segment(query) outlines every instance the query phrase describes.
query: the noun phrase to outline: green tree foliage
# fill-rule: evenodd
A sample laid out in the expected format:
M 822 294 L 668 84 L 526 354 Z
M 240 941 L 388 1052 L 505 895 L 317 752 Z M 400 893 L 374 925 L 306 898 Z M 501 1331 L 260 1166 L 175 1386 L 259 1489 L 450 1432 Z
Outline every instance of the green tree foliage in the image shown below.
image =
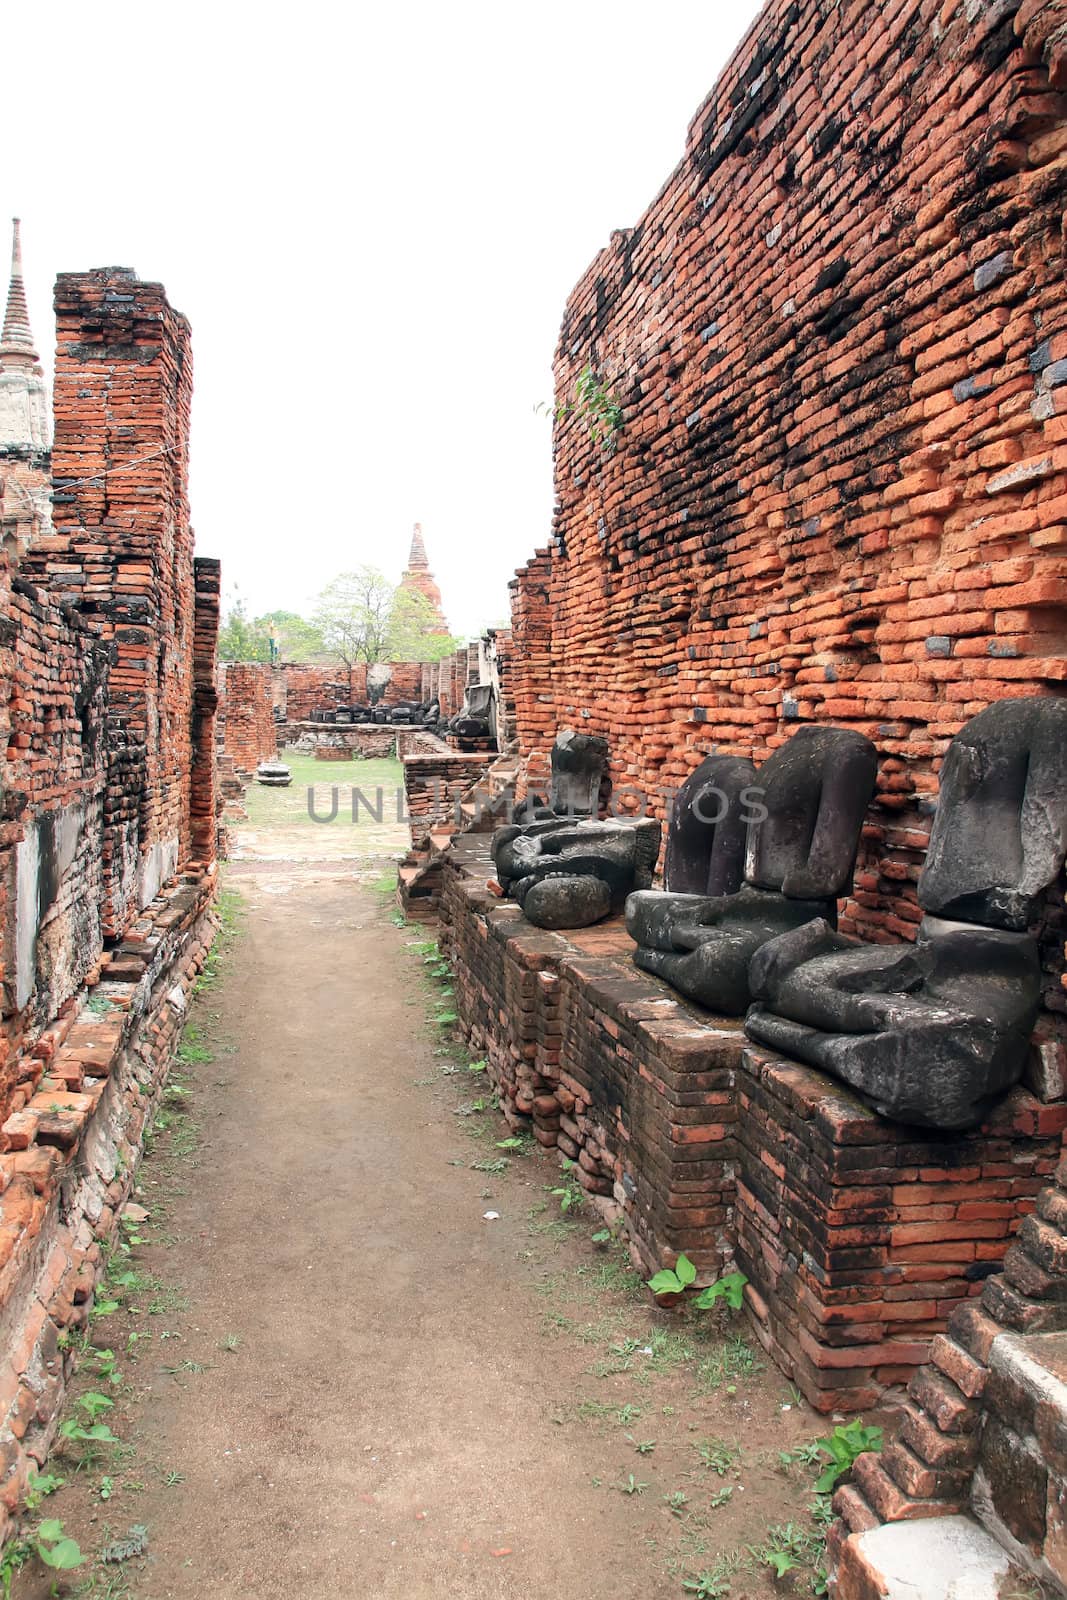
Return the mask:
M 218 656 L 221 661 L 308 661 L 328 656 L 321 635 L 315 625 L 291 611 L 276 610 L 254 619 L 249 617 L 242 597 L 237 594 L 219 631 Z
M 218 641 L 218 658 L 225 662 L 266 661 L 270 659 L 269 638 L 257 621 L 249 617 L 244 601 L 238 593 L 220 627 Z
M 460 641 L 439 631 L 440 621 L 432 604 L 420 592 L 393 585 L 373 567 L 363 566 L 337 576 L 319 595 L 311 619 L 281 608 L 251 619 L 243 598 L 237 593 L 220 629 L 218 651 L 220 661 L 338 661 L 350 672 L 357 663 L 441 660 L 459 647 Z
M 321 593 L 312 618 L 326 650 L 350 670 L 357 662 L 372 665 L 383 662 L 439 660 L 457 648 L 457 641 L 436 631 L 440 623 L 430 602 L 419 592 L 392 585 L 375 567 L 363 566 L 335 578 Z

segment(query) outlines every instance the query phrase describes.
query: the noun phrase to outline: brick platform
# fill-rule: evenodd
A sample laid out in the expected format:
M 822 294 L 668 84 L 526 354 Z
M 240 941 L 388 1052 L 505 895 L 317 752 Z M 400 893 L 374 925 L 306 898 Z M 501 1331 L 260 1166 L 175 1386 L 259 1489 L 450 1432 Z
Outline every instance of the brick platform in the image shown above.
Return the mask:
M 986 1277 L 999 1270 L 1013 1231 L 1055 1169 L 1067 1120 L 1067 1104 L 1043 1105 L 1021 1088 L 1008 1096 L 992 1120 L 973 1134 L 941 1135 L 887 1123 L 840 1085 L 818 1072 L 749 1047 L 742 1056 L 738 1095 L 741 1160 L 735 1220 L 739 1262 L 759 1291 L 751 1301 L 762 1343 L 807 1393 L 836 1393 L 838 1406 L 856 1410 L 876 1403 L 881 1387 L 908 1380 L 960 1301 L 979 1292 Z
M 974 1134 L 942 1135 L 892 1126 L 823 1075 L 748 1047 L 739 1022 L 711 1018 L 632 965 L 632 945 L 620 920 L 564 934 L 537 929 L 485 888 L 492 871 L 488 836 L 459 838 L 441 862 L 441 943 L 454 971 L 456 1007 L 472 1051 L 484 1057 L 508 1119 L 576 1163 L 575 1178 L 609 1217 L 624 1216 L 635 1262 L 651 1272 L 685 1251 L 708 1282 L 734 1259 L 749 1276 L 748 1307 L 759 1340 L 819 1410 L 858 1409 L 874 1404 L 887 1385 L 907 1382 L 962 1299 L 979 1294 L 1058 1161 L 1067 1105 L 1042 1105 L 1027 1090 L 1014 1090 L 991 1122 Z

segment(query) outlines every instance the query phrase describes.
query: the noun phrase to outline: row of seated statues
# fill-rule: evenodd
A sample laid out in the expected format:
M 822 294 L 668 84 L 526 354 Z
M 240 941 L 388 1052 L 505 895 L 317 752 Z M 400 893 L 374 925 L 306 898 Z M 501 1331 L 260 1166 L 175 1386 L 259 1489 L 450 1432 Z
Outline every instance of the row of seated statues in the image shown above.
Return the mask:
M 565 751 L 553 755 L 554 787 L 547 813 L 520 818 L 493 836 L 499 883 L 541 927 L 582 927 L 624 908 L 637 964 L 716 1015 L 742 1016 L 750 1038 L 841 1078 L 890 1120 L 952 1130 L 978 1125 L 1004 1091 L 1020 1080 L 1042 1000 L 1039 934 L 1046 894 L 1067 856 L 1067 701 L 1050 697 L 1001 700 L 977 715 L 948 744 L 926 859 L 916 887 L 922 916 L 914 943 L 865 944 L 837 933 L 837 902 L 850 894 L 864 816 L 876 789 L 877 755 L 872 743 L 855 731 L 804 725 L 759 767 L 735 756 L 710 755 L 691 775 L 674 800 L 664 867 L 665 889 L 651 889 L 660 825 L 644 821 L 597 822 L 590 778 L 583 796 L 587 809 L 577 816 L 555 790 L 555 768 L 574 760 L 571 744 L 587 736 L 563 735 Z
M 310 716 L 311 722 L 342 725 L 371 724 L 421 727 L 439 734 L 453 733 L 464 739 L 479 739 L 492 738 L 494 733 L 494 692 L 491 685 L 469 685 L 462 706 L 452 719 L 443 719 L 440 699 L 436 697 L 426 702 L 402 701 L 387 705 L 381 703 L 371 704 L 340 705 L 312 710 Z
M 435 726 L 439 723 L 441 712 L 440 701 L 436 698 L 426 703 L 401 702 L 391 705 L 341 705 L 311 711 L 310 720 L 314 722 L 349 725 L 360 724 Z

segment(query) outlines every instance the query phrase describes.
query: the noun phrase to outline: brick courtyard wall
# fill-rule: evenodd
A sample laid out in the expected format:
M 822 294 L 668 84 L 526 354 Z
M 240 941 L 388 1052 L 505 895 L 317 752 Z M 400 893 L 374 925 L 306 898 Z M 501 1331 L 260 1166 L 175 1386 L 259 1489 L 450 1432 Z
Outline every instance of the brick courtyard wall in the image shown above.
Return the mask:
M 871 939 L 910 937 L 920 917 L 915 896 L 945 744 L 966 719 L 1000 696 L 1062 692 L 1067 678 L 1067 368 L 1063 227 L 1067 101 L 1050 87 L 1052 7 L 952 3 L 771 0 L 691 124 L 683 160 L 637 224 L 615 234 L 569 297 L 555 362 L 557 400 L 568 402 L 587 363 L 624 407 L 614 451 L 596 444 L 579 412 L 556 425 L 554 543 L 524 567 L 513 589 L 515 710 L 522 753 L 544 752 L 561 724 L 608 736 L 614 784 L 673 790 L 710 749 L 762 758 L 801 722 L 827 721 L 871 736 L 883 760 L 844 928 Z M 1062 1011 L 1062 927 L 1048 940 L 1049 1004 Z
M 189 324 L 169 305 L 162 285 L 142 282 L 123 268 L 61 275 L 56 284 L 57 347 L 54 398 L 54 531 L 37 539 L 24 560 L 23 573 L 94 620 L 113 652 L 107 714 L 108 781 L 104 821 L 104 929 L 117 936 L 192 850 L 191 808 L 194 600 L 193 554 L 187 495 L 188 440 L 192 371 Z
M 291 723 L 310 720 L 312 712 L 369 703 L 368 669 L 373 683 L 376 670 L 360 662 L 353 666 L 350 679 L 347 670 L 335 664 L 324 666 L 307 663 L 281 663 L 275 670 L 275 700 Z M 387 663 L 389 676 L 376 702 L 386 706 L 406 701 L 422 703 L 425 663 Z
M 233 759 L 237 770 L 252 773 L 261 761 L 275 758 L 277 751 L 277 735 L 273 709 L 273 670 L 267 663 L 225 663 L 221 669 L 221 692 L 224 705 L 223 751 Z
M 204 864 L 212 862 L 218 851 L 218 819 L 221 809 L 216 750 L 216 725 L 218 702 L 216 655 L 220 616 L 221 568 L 218 560 L 199 557 L 194 560 L 194 693 L 192 734 L 193 758 L 191 793 L 191 845 L 193 856 Z

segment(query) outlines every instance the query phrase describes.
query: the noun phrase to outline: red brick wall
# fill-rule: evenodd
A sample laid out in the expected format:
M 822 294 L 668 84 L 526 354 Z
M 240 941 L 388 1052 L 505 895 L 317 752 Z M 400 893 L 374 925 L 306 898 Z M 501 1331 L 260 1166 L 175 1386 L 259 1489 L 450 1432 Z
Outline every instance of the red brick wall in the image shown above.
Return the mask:
M 96 621 L 114 653 L 108 704 L 109 779 L 104 822 L 104 931 L 119 935 L 159 884 L 192 849 L 191 800 L 194 598 L 193 555 L 187 496 L 188 437 L 192 374 L 189 324 L 168 303 L 164 289 L 119 268 L 61 275 L 56 283 L 57 347 L 54 398 L 54 532 L 37 540 L 24 561 L 23 571 Z
M 313 711 L 369 704 L 368 669 L 365 663 L 354 664 L 350 678 L 346 669 L 337 665 L 322 666 L 302 663 L 282 663 L 277 670 L 276 699 L 290 722 L 309 720 Z M 394 663 L 387 666 L 391 675 L 376 702 L 387 706 L 409 701 L 421 703 L 423 696 L 424 663 Z
M 20 1056 L 24 1047 L 73 995 L 100 958 L 103 942 L 101 907 L 102 862 L 101 835 L 107 772 L 105 713 L 109 663 L 107 649 L 76 614 L 51 604 L 48 594 L 13 576 L 0 556 L 0 734 L 3 740 L 3 810 L 0 819 L 0 898 L 2 1009 L 0 1028 L 0 1117 L 4 1116 L 27 1064 Z
M 711 748 L 762 757 L 801 721 L 827 720 L 873 737 L 884 760 L 847 925 L 872 938 L 910 934 L 919 918 L 915 894 L 946 739 L 995 697 L 1062 691 L 1067 677 L 1067 346 L 1063 228 L 1067 101 L 1050 91 L 1041 8 L 866 0 L 772 0 L 692 122 L 684 158 L 635 227 L 614 234 L 569 298 L 556 357 L 557 398 L 569 402 L 588 363 L 624 407 L 614 453 L 595 444 L 580 414 L 568 414 L 555 428 L 555 543 L 524 567 L 513 590 L 515 708 L 523 752 L 544 751 L 562 723 L 609 736 L 614 783 L 673 789 Z
M 276 727 L 273 712 L 273 670 L 267 663 L 226 663 L 221 669 L 222 748 L 239 770 L 252 773 L 261 761 L 274 758 L 277 754 Z

